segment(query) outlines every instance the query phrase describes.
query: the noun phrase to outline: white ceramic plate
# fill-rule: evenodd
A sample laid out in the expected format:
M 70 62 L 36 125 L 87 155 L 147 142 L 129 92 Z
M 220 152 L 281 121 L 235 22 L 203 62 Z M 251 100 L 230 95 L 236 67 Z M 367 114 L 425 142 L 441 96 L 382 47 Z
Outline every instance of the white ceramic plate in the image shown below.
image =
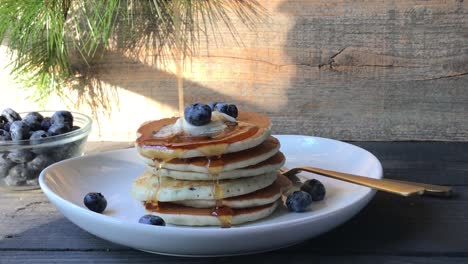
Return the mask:
M 311 211 L 303 213 L 290 213 L 283 207 L 266 219 L 230 228 L 208 227 L 154 226 L 139 224 L 138 220 L 145 212 L 141 204 L 130 197 L 129 192 L 132 180 L 144 171 L 144 165 L 139 159 L 135 149 L 126 149 L 66 160 L 50 166 L 41 173 L 39 180 L 42 189 L 49 199 L 61 212 L 68 219 L 85 230 L 101 238 L 136 249 L 162 254 L 190 256 L 206 256 L 239 255 L 272 250 L 295 244 L 330 230 L 351 218 L 370 201 L 375 192 L 368 188 L 315 175 L 304 174 L 304 176 L 317 178 L 324 183 L 327 193 L 325 200 L 314 204 Z M 382 178 L 382 168 L 380 162 L 369 152 L 353 145 L 329 139 L 305 136 L 280 135 L 281 149 L 287 158 L 286 166 L 290 168 L 295 166 L 306 165 L 378 178 Z M 102 192 L 109 203 L 104 214 L 98 214 L 86 209 L 82 202 L 86 192 Z

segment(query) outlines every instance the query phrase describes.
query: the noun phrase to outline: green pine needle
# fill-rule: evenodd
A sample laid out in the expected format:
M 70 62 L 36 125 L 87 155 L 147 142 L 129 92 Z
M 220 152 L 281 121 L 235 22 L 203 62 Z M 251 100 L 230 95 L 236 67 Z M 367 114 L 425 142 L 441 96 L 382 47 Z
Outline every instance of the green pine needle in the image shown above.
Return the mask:
M 152 48 L 158 56 L 164 51 L 176 52 L 184 57 L 192 55 L 196 52 L 198 43 L 209 34 L 217 35 L 219 24 L 223 24 L 239 42 L 233 18 L 237 18 L 250 28 L 265 17 L 265 10 L 254 0 L 103 0 L 99 1 L 83 0 L 0 0 L 0 43 L 5 43 L 12 53 L 12 75 L 26 87 L 34 89 L 33 100 L 46 100 L 51 93 L 61 93 L 63 88 L 74 76 L 76 69 L 72 69 L 72 62 L 90 67 L 92 61 L 99 57 L 108 46 L 115 30 L 119 30 L 121 39 L 127 49 L 136 50 L 143 48 Z

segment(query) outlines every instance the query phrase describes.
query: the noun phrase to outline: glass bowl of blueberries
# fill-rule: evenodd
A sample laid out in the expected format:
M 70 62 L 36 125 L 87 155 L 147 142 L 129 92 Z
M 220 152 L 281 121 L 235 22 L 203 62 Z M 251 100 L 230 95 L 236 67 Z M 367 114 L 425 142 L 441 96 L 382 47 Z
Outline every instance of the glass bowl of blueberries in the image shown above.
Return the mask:
M 10 190 L 30 190 L 39 188 L 38 179 L 40 172 L 49 165 L 62 160 L 82 155 L 87 138 L 91 130 L 92 121 L 90 117 L 80 113 L 65 111 L 46 111 L 19 113 L 8 107 L 1 112 L 0 121 L 0 188 Z

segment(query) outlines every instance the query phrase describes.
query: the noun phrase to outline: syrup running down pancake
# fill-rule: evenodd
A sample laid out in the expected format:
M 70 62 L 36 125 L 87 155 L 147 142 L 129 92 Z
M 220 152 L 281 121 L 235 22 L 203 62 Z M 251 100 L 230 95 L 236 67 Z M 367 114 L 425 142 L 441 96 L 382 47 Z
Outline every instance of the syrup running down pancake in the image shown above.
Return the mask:
M 229 153 L 207 159 L 207 157 L 198 157 L 186 159 L 182 159 L 176 158 L 166 161 L 156 159 L 150 160 L 152 159 L 143 158 L 145 162 L 151 166 L 169 169 L 176 171 L 189 171 L 205 173 L 212 173 L 216 171 L 218 175 L 221 172 L 242 168 L 258 164 L 272 157 L 278 153 L 280 146 L 279 140 L 271 136 L 259 145 L 253 148 L 244 150 L 239 152 Z
M 285 156 L 281 152 L 277 152 L 275 155 L 259 163 L 253 165 L 232 170 L 228 171 L 222 171 L 217 175 L 217 179 L 234 179 L 238 178 L 249 177 L 259 175 L 272 171 L 276 171 L 280 169 L 284 164 L 285 160 Z M 161 177 L 168 177 L 180 180 L 212 180 L 214 176 L 207 172 L 184 171 L 172 169 L 167 169 L 163 168 L 159 169 L 155 166 L 154 167 L 154 162 L 147 164 L 147 171 L 153 174 L 159 173 Z

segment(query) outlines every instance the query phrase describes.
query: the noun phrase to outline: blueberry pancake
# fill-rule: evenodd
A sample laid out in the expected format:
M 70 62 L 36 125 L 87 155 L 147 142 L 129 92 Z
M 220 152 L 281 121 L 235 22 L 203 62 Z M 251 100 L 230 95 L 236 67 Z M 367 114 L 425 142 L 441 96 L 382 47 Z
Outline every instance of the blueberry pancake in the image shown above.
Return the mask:
M 236 105 L 221 103 L 212 103 L 208 105 L 197 103 L 186 107 L 183 118 L 169 118 L 145 123 L 138 129 L 136 144 L 139 154 L 146 166 L 146 171 L 135 180 L 131 189 L 132 196 L 141 203 L 149 213 L 162 217 L 167 224 L 198 226 L 213 225 L 227 227 L 261 219 L 270 215 L 281 202 L 281 195 L 290 184 L 288 179 L 278 174 L 278 170 L 284 163 L 286 157 L 279 151 L 280 145 L 278 140 L 270 135 L 271 122 L 265 115 L 251 112 L 238 112 Z

